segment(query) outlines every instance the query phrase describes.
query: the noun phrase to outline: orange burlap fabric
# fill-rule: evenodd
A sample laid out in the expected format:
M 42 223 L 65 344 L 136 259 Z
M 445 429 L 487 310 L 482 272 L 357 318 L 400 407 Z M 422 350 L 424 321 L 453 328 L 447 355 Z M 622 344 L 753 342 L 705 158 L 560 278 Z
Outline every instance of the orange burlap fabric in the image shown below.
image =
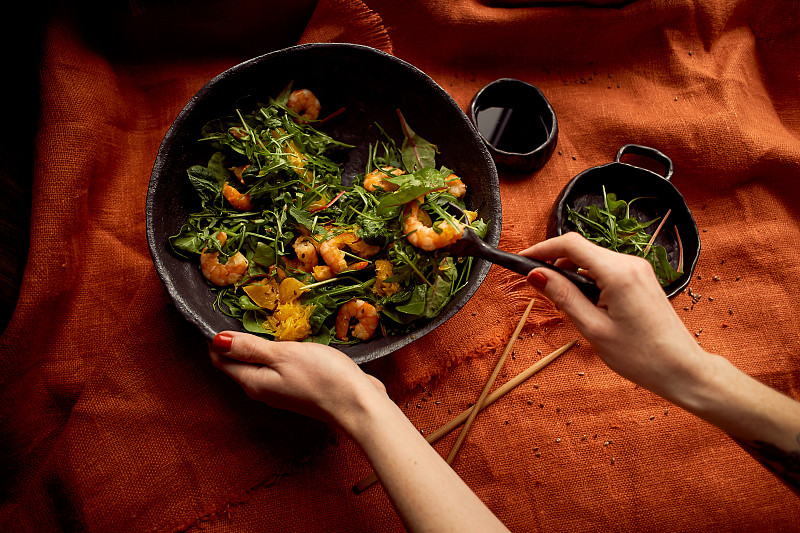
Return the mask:
M 204 340 L 171 305 L 152 267 L 145 240 L 144 203 L 150 173 L 162 136 L 186 101 L 211 77 L 242 60 L 269 51 L 271 30 L 286 23 L 254 2 L 205 2 L 159 17 L 159 3 L 130 2 L 134 13 L 118 15 L 119 31 L 92 32 L 91 12 L 56 16 L 48 23 L 41 66 L 42 114 L 34 173 L 31 248 L 18 307 L 0 341 L 1 525 L 3 531 L 398 531 L 403 529 L 379 485 L 356 497 L 349 488 L 370 469 L 357 446 L 317 423 L 252 402 L 209 363 Z M 691 290 L 674 298 L 674 307 L 701 344 L 778 390 L 800 399 L 798 224 L 800 157 L 800 13 L 795 2 L 724 1 L 589 2 L 320 0 L 303 33 L 304 21 L 292 41 L 351 41 L 387 50 L 427 71 L 465 108 L 474 92 L 492 79 L 514 76 L 539 86 L 553 104 L 561 126 L 557 153 L 536 175 L 502 175 L 503 248 L 514 252 L 543 238 L 549 207 L 564 184 L 583 169 L 610 162 L 620 145 L 634 143 L 656 147 L 675 161 L 674 184 L 683 192 L 700 228 L 703 248 Z M 607 370 L 584 341 L 479 416 L 453 467 L 502 520 L 515 531 L 791 531 L 800 523 L 798 499 L 721 432 Z M 436 332 L 365 368 L 386 382 L 393 397 L 421 430 L 428 434 L 476 400 L 533 292 L 515 275 L 495 268 L 465 308 Z M 502 383 L 553 349 L 578 336 L 574 326 L 549 304 L 539 299 L 498 382 Z M 453 433 L 435 446 L 445 455 L 455 437 Z

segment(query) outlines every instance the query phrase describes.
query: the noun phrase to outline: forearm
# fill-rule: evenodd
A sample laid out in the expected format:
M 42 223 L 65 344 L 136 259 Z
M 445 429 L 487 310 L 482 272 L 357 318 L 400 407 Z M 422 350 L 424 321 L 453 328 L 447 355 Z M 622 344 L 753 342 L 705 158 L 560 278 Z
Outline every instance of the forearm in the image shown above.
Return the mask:
M 800 494 L 800 403 L 745 374 L 724 358 L 709 354 L 702 362 L 697 372 L 686 378 L 690 383 L 681 389 L 682 394 L 670 400 L 726 432 L 755 458 L 781 477 L 787 484 Z
M 373 398 L 372 404 L 364 408 L 362 413 L 344 422 L 342 426 L 365 452 L 398 514 L 409 531 L 507 531 L 503 525 L 427 442 L 399 409 L 386 396 Z

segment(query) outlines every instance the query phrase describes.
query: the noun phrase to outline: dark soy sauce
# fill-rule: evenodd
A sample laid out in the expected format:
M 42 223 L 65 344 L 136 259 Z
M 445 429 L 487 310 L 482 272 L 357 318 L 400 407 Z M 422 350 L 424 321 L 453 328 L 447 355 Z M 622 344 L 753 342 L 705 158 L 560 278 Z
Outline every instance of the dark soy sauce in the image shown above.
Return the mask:
M 476 111 L 477 128 L 486 141 L 497 149 L 508 153 L 529 153 L 541 146 L 548 140 L 549 130 L 538 113 L 530 107 L 483 107 Z

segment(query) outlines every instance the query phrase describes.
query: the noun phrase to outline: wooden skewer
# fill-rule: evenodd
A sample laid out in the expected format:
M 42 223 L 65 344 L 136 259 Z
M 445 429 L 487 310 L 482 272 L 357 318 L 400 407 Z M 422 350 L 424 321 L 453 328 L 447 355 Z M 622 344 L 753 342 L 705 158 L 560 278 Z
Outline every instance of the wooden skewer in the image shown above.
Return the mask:
M 484 410 L 496 401 L 521 384 L 575 345 L 579 339 L 574 339 L 538 361 L 488 395 L 482 407 Z M 429 444 L 433 444 L 466 421 L 473 409 L 467 409 L 440 428 L 427 436 L 426 440 Z M 352 489 L 355 494 L 358 494 L 379 480 L 374 472 L 357 482 Z
M 529 303 L 519 322 L 506 347 L 478 399 L 472 408 L 464 426 L 460 432 L 446 460 L 447 464 L 451 466 L 454 459 L 465 439 L 471 426 L 477 415 L 481 410 L 487 396 L 496 379 L 496 378 L 521 331 L 529 315 L 534 302 L 536 298 L 532 298 Z
M 654 232 L 644 250 L 644 256 L 646 256 L 657 235 L 658 235 L 667 219 L 671 213 L 671 209 L 669 209 L 661 221 L 655 232 Z

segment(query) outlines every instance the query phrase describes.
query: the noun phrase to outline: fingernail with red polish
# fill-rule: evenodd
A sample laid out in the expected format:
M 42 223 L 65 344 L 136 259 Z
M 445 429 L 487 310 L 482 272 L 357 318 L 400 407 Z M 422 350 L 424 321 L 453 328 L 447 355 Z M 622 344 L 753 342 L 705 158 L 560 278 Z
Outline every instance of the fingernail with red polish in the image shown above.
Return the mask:
M 215 336 L 212 342 L 212 346 L 215 351 L 222 353 L 229 352 L 231 349 L 233 338 L 230 334 L 220 333 Z
M 538 272 L 534 271 L 529 274 L 527 280 L 532 285 L 538 290 L 544 289 L 547 283 L 547 278 L 542 274 Z

